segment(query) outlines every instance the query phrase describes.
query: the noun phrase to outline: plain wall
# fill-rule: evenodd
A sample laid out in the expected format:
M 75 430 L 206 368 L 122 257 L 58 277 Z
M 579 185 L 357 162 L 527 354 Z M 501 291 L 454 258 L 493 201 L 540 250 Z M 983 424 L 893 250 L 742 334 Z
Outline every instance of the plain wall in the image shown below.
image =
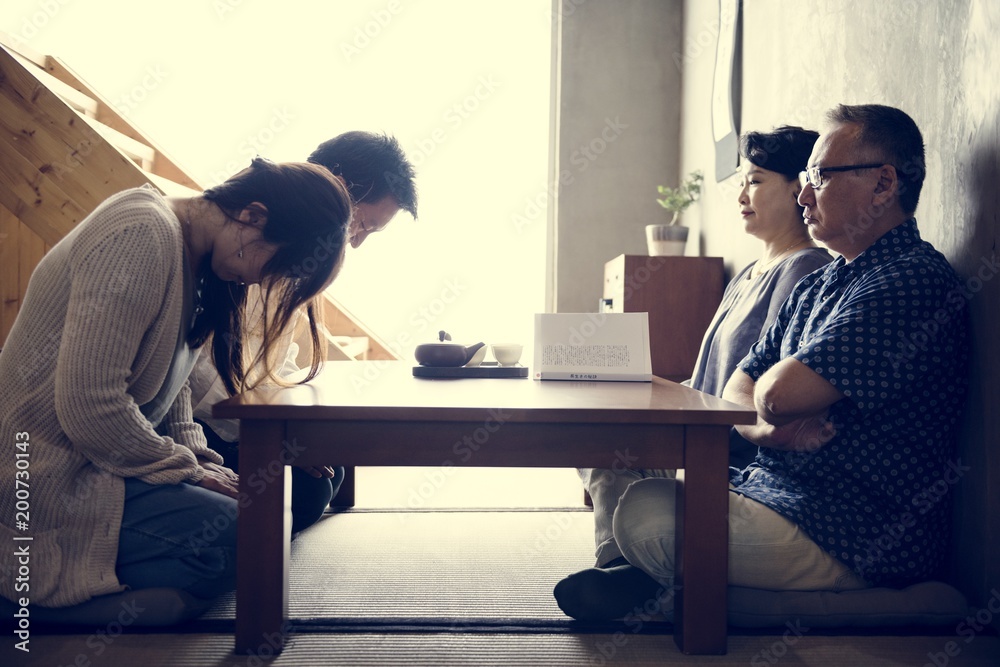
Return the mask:
M 645 225 L 669 221 L 669 214 L 656 203 L 658 184 L 676 184 L 680 144 L 680 70 L 670 59 L 681 39 L 681 0 L 555 0 L 561 28 L 557 33 L 555 154 L 553 179 L 557 196 L 554 211 L 554 305 L 557 312 L 595 312 L 602 289 L 604 264 L 620 254 L 646 254 Z
M 824 111 L 839 103 L 881 103 L 901 108 L 913 117 L 925 135 L 927 174 L 916 215 L 921 235 L 945 254 L 968 283 L 975 345 L 969 407 L 961 436 L 959 459 L 969 469 L 954 487 L 957 499 L 952 581 L 966 593 L 974 606 L 981 607 L 1000 586 L 1000 417 L 1000 357 L 997 353 L 997 335 L 1000 330 L 1000 285 L 996 244 L 1000 201 L 1000 4 L 994 0 L 819 0 L 807 3 L 784 0 L 755 0 L 743 3 L 741 131 L 791 123 L 819 129 Z M 684 19 L 681 171 L 699 168 L 713 175 L 715 162 L 709 126 L 714 48 L 698 48 L 719 22 L 717 2 L 686 1 Z M 699 240 L 705 254 L 725 256 L 729 274 L 756 258 L 761 244 L 743 233 L 736 209 L 738 175 L 718 184 L 712 177 L 698 208 Z

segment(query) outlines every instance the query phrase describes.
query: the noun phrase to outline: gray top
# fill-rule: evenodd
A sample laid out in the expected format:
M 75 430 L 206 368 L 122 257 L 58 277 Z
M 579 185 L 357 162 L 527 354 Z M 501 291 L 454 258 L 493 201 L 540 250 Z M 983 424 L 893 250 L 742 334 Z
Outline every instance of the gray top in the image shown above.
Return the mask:
M 682 383 L 715 396 L 721 396 L 727 382 L 739 364 L 774 321 L 783 303 L 799 279 L 832 261 L 832 256 L 823 248 L 804 248 L 786 258 L 755 279 L 750 276 L 756 261 L 743 269 L 727 286 L 719 307 L 704 336 L 692 378 Z M 732 430 L 730 442 L 730 465 L 741 469 L 753 461 L 758 448 Z
M 805 248 L 789 256 L 757 278 L 750 278 L 755 262 L 750 264 L 734 277 L 725 290 L 721 303 L 704 336 L 692 378 L 684 383 L 694 388 L 716 396 L 721 396 L 726 383 L 738 365 L 773 322 L 781 306 L 799 279 L 832 261 L 832 256 L 823 248 Z

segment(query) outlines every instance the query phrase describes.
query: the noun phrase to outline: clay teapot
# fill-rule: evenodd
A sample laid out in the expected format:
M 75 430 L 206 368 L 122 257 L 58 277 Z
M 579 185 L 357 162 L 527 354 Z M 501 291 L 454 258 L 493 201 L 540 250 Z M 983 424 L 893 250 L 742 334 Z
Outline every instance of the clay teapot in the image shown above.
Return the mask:
M 480 342 L 468 347 L 443 341 L 451 341 L 451 336 L 443 331 L 439 331 L 439 342 L 417 345 L 415 349 L 415 356 L 418 363 L 424 366 L 451 367 L 459 367 L 468 364 L 476 354 L 485 344 Z

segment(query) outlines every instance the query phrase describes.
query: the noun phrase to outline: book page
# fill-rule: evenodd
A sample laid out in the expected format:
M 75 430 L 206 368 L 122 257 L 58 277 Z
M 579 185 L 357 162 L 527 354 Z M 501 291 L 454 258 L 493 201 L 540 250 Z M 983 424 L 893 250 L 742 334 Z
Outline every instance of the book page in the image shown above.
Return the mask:
M 619 380 L 651 381 L 651 364 L 649 355 L 648 318 L 647 313 L 603 313 L 561 314 L 537 314 L 535 324 L 535 365 L 533 375 L 534 379 Z
M 542 366 L 583 366 L 609 368 L 618 367 L 627 367 L 631 364 L 628 345 L 586 345 L 574 346 L 558 343 L 543 346 L 542 353 Z

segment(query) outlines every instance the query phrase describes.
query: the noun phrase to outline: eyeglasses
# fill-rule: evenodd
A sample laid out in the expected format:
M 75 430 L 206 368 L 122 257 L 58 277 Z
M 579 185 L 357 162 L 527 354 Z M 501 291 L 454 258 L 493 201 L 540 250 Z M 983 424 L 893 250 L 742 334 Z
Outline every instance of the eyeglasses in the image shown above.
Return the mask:
M 358 217 L 358 223 L 364 233 L 369 234 L 380 231 L 382 231 L 378 228 L 370 227 L 365 219 Z
M 822 167 L 816 166 L 810 167 L 799 173 L 799 180 L 802 187 L 808 184 L 815 190 L 820 189 L 824 183 L 824 173 L 833 172 L 843 172 L 861 169 L 867 169 L 881 167 L 885 163 L 872 163 L 868 164 L 864 164 L 830 167 Z
M 367 234 L 375 233 L 384 230 L 388 223 L 388 221 L 380 223 L 378 226 L 369 226 L 369 225 L 365 218 L 355 215 L 362 230 Z

